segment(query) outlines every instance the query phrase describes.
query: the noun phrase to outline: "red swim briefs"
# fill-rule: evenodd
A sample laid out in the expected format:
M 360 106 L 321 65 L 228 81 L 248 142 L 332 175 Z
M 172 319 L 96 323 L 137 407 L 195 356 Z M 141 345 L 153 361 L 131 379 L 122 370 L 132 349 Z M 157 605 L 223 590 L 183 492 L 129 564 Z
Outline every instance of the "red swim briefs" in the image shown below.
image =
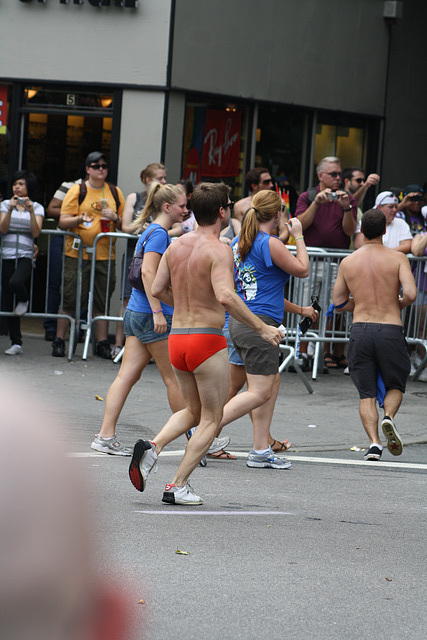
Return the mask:
M 171 364 L 177 369 L 183 371 L 192 372 L 207 359 L 222 349 L 227 349 L 227 342 L 221 330 L 210 328 L 193 328 L 189 329 L 176 328 L 172 328 L 168 340 L 169 353 Z

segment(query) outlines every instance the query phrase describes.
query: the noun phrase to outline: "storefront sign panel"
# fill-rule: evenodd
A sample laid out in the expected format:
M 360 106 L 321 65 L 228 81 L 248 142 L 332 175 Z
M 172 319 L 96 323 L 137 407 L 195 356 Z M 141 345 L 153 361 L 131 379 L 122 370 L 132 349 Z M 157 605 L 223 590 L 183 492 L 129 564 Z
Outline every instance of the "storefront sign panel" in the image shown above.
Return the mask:
M 202 175 L 210 177 L 228 177 L 237 176 L 239 171 L 240 138 L 242 115 L 241 111 L 232 112 L 208 109 L 206 113 L 206 123 L 203 144 L 202 169 Z
M 114 6 L 120 8 L 138 8 L 138 0 L 55 0 L 61 4 L 67 4 L 82 5 L 86 3 L 97 8 L 102 7 Z M 36 2 L 40 4 L 48 4 L 48 0 L 18 0 L 23 3 L 27 3 Z M 50 2 L 53 3 L 53 0 Z

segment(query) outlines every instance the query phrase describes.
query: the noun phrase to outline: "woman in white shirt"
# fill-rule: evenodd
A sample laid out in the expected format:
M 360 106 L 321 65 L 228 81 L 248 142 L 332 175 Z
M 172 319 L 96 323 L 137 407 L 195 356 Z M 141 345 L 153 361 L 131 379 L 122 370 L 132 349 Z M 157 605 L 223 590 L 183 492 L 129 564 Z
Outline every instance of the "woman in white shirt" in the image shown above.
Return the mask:
M 15 315 L 7 317 L 8 331 L 13 345 L 4 352 L 8 355 L 16 355 L 22 353 L 22 337 L 20 329 L 20 317 L 28 310 L 29 294 L 26 285 L 31 276 L 34 257 L 34 238 L 39 236 L 42 226 L 45 213 L 43 206 L 34 201 L 37 184 L 34 174 L 24 170 L 20 170 L 13 175 L 13 195 L 11 199 L 3 201 L 0 206 L 0 231 L 2 235 L 1 248 L 1 270 L 2 276 L 1 311 L 8 312 L 13 310 Z

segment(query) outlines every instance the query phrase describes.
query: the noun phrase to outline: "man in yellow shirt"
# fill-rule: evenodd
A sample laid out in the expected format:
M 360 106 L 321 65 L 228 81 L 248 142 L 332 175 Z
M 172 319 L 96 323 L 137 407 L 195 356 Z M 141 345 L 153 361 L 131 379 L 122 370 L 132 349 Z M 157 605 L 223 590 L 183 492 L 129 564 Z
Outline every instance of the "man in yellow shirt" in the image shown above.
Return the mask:
M 78 254 L 81 242 L 83 245 L 83 257 L 81 299 L 84 304 L 88 297 L 91 265 L 91 255 L 86 251 L 86 247 L 92 247 L 95 238 L 99 233 L 120 229 L 124 205 L 124 198 L 120 189 L 106 182 L 108 170 L 107 157 L 101 151 L 88 154 L 86 161 L 87 180 L 81 185 L 75 185 L 69 189 L 62 204 L 59 224 L 61 229 L 71 231 L 80 237 L 67 236 L 65 242 L 63 309 L 58 312 L 74 315 L 76 303 L 76 291 L 78 271 Z M 105 315 L 105 309 L 108 298 L 108 304 L 114 290 L 115 282 L 115 242 L 113 241 L 110 254 L 110 238 L 106 236 L 97 241 L 96 256 L 95 282 L 93 296 L 93 315 Z M 109 360 L 111 356 L 108 340 L 108 321 L 101 320 L 96 323 L 97 355 Z M 68 320 L 64 318 L 57 321 L 57 334 L 52 344 L 52 356 L 57 357 L 65 357 L 65 344 L 64 340 L 68 325 Z M 108 281 L 109 261 L 111 259 L 110 276 Z

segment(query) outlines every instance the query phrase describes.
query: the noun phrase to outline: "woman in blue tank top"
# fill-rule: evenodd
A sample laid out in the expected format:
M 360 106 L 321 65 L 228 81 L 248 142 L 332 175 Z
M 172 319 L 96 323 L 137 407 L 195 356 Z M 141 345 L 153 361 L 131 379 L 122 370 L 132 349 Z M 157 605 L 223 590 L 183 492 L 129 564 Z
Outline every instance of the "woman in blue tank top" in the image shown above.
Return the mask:
M 250 309 L 266 323 L 278 327 L 282 322 L 284 311 L 284 287 L 291 275 L 298 277 L 306 277 L 309 272 L 309 259 L 303 238 L 300 220 L 292 219 L 287 223 L 290 233 L 296 240 L 297 256 L 293 255 L 278 238 L 270 235 L 278 225 L 282 209 L 280 196 L 273 191 L 263 190 L 254 196 L 251 207 L 244 220 L 240 234 L 232 243 L 236 291 Z M 230 335 L 237 350 L 244 363 L 248 382 L 248 403 L 254 394 L 259 400 L 259 404 L 251 413 L 254 430 L 254 445 L 248 457 L 247 466 L 251 467 L 290 468 L 290 463 L 277 457 L 272 450 L 269 442 L 271 422 L 280 382 L 279 367 L 279 349 L 263 340 L 252 330 L 230 317 L 229 324 Z M 232 403 L 240 404 L 244 399 L 244 394 L 238 394 L 227 406 L 231 407 Z
M 144 254 L 141 270 L 144 292 L 134 287 L 124 316 L 124 329 L 126 338 L 124 354 L 119 372 L 107 394 L 105 412 L 101 430 L 90 447 L 101 452 L 122 455 L 131 455 L 132 451 L 122 446 L 115 436 L 116 423 L 128 395 L 133 386 L 139 379 L 144 368 L 154 358 L 167 389 L 168 399 L 171 410 L 175 412 L 185 407 L 169 358 L 168 345 L 168 338 L 171 327 L 173 308 L 157 299 L 151 295 L 151 286 L 156 274 L 162 256 L 170 243 L 168 231 L 174 223 L 181 222 L 187 211 L 185 194 L 181 187 L 168 184 L 163 185 L 157 182 L 152 183 L 144 209 L 134 222 L 135 229 L 142 230 L 150 217 L 153 221 L 143 232 L 138 241 L 136 251 L 144 244 Z

